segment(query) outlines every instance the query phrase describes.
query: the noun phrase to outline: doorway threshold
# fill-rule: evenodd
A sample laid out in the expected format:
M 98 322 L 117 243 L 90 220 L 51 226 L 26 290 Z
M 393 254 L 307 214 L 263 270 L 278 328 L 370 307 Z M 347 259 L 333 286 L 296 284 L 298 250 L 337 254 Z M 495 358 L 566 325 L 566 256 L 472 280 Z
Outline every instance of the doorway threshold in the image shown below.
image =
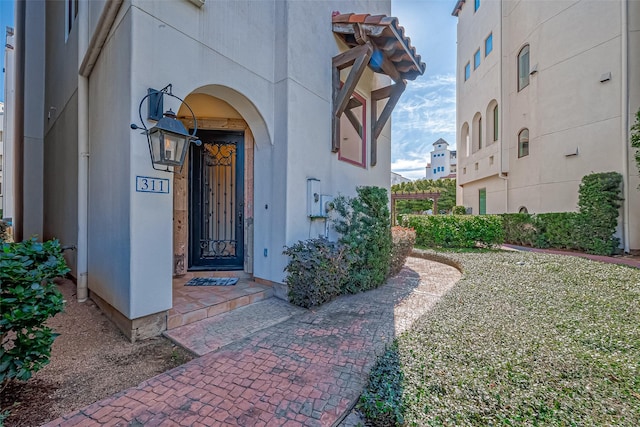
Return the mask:
M 209 272 L 205 274 L 198 272 L 173 279 L 173 307 L 169 310 L 167 320 L 167 329 L 171 330 L 183 326 L 236 309 L 273 296 L 273 290 L 271 286 L 255 283 L 246 273 L 240 274 L 236 272 Z M 184 286 L 192 277 L 226 277 L 224 276 L 238 277 L 238 282 L 231 286 Z

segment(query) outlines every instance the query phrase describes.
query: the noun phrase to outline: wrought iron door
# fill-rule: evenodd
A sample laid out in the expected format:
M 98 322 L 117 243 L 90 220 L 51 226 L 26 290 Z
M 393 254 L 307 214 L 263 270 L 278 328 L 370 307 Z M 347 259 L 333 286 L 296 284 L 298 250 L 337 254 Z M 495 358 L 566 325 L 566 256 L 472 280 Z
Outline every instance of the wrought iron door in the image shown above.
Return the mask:
M 199 148 L 192 144 L 190 155 L 190 233 L 189 269 L 194 270 L 234 270 L 243 268 L 244 254 L 244 225 L 243 221 L 244 199 L 244 140 L 242 132 L 199 131 L 198 136 L 203 143 Z

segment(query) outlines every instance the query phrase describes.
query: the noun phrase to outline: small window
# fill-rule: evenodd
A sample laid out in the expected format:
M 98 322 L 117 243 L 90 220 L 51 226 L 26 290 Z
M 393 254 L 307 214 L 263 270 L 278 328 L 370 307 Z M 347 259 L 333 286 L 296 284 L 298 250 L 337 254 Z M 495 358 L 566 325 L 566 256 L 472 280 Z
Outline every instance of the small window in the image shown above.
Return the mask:
M 494 164 L 494 156 L 490 156 L 489 159 L 489 164 L 492 165 Z
M 529 155 L 529 130 L 525 128 L 525 129 L 521 130 L 518 136 L 518 157 L 521 158 Z
M 493 109 L 493 140 L 494 142 L 498 140 L 499 134 L 498 130 L 499 128 L 499 116 L 498 105 L 494 105 L 496 106 Z
M 492 44 L 492 34 L 490 34 L 485 40 L 485 57 L 491 52 L 493 47 Z
M 480 0 L 475 0 L 474 5 L 474 12 L 478 10 L 480 6 Z
M 481 53 L 479 48 L 474 55 L 474 70 L 476 69 L 480 66 L 481 60 Z
M 519 213 L 523 214 L 527 214 L 528 213 L 528 209 L 524 206 L 522 206 L 521 208 L 520 206 Z
M 529 45 L 525 45 L 520 51 L 518 55 L 518 91 L 522 90 L 529 85 L 530 60 L 529 57 Z
M 476 162 L 475 165 L 475 170 L 477 171 L 479 168 L 479 163 Z
M 466 167 L 464 167 L 463 170 L 463 174 L 466 174 Z
M 471 70 L 469 61 L 465 66 L 465 71 L 464 80 L 467 81 L 470 77 Z
M 65 5 L 65 41 L 66 41 L 76 19 L 78 14 L 78 6 L 79 0 L 66 0 Z

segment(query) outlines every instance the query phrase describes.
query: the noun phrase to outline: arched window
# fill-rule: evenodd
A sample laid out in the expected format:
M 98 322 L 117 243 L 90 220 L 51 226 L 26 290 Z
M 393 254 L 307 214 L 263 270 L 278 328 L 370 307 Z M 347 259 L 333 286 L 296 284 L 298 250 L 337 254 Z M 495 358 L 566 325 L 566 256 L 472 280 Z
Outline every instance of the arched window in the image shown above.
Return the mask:
M 524 88 L 529 85 L 530 62 L 529 57 L 529 52 L 530 50 L 529 45 L 525 45 L 518 54 L 518 92 Z
M 498 140 L 499 136 L 499 119 L 498 121 L 499 116 L 498 105 L 496 104 L 493 108 L 492 114 L 493 118 L 493 130 L 492 134 L 494 142 Z
M 472 153 L 476 152 L 482 148 L 482 117 L 480 112 L 477 112 L 473 118 L 472 127 Z
M 519 208 L 519 213 L 523 213 L 526 214 L 528 213 L 528 209 L 524 206 L 523 206 Z
M 486 131 L 486 146 L 498 140 L 498 106 L 497 101 L 494 99 L 489 102 L 486 110 L 485 117 L 487 117 L 486 126 L 485 125 Z
M 461 130 L 461 136 L 460 143 L 463 148 L 464 146 L 464 152 L 463 150 L 464 155 L 468 157 L 470 153 L 469 129 L 469 125 L 465 122 L 462 127 Z
M 518 135 L 518 157 L 521 158 L 529 155 L 529 130 L 526 128 L 520 131 Z

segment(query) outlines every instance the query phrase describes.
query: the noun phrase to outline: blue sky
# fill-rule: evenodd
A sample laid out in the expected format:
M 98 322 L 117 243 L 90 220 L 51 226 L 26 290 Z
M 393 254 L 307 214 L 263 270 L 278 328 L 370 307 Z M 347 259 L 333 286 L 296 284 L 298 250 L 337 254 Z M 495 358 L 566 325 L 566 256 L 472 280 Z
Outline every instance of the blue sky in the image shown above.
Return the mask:
M 398 17 L 400 25 L 405 28 L 405 34 L 411 38 L 411 42 L 426 64 L 425 74 L 414 81 L 410 81 L 392 116 L 392 170 L 408 178 L 416 179 L 425 177 L 425 167 L 429 160 L 433 142 L 440 138 L 445 139 L 454 149 L 455 143 L 456 103 L 456 31 L 457 19 L 451 15 L 456 0 L 392 0 L 392 15 Z
M 425 167 L 430 158 L 429 154 L 433 143 L 440 137 L 455 146 L 455 119 L 456 31 L 457 19 L 451 15 L 456 0 L 392 0 L 392 15 L 396 16 L 427 66 L 425 74 L 414 81 L 410 82 L 395 109 L 392 118 L 392 170 L 408 178 L 416 179 L 425 177 Z M 13 26 L 13 8 L 14 0 L 0 0 L 0 35 L 4 44 L 5 26 Z M 4 102 L 4 73 L 0 79 L 0 102 Z M 2 50 L 0 61 L 4 68 L 4 50 Z
M 0 102 L 4 102 L 4 51 L 5 37 L 6 33 L 5 28 L 9 26 L 13 27 L 13 8 L 14 0 L 0 0 L 0 36 L 2 48 L 0 54 L 0 62 L 2 73 L 0 77 Z

